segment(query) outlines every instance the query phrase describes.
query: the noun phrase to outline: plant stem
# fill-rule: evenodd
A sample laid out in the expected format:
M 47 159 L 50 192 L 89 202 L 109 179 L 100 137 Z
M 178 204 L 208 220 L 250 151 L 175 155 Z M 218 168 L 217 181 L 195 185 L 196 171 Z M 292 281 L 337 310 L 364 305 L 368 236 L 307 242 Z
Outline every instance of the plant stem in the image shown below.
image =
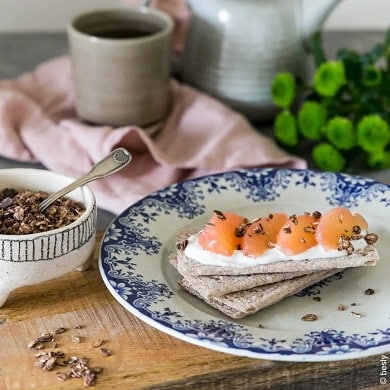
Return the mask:
M 321 32 L 318 32 L 312 35 L 311 43 L 313 54 L 315 65 L 316 69 L 317 68 L 323 63 L 327 60 L 326 59 L 325 53 L 322 46 L 322 39 Z

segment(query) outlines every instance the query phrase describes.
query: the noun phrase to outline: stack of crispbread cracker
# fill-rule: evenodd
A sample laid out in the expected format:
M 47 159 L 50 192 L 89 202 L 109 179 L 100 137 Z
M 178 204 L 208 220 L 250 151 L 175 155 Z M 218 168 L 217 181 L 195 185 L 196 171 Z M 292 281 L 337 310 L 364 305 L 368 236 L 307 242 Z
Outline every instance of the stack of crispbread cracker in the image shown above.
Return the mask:
M 185 242 L 193 232 L 181 232 L 177 238 L 177 252 L 171 255 L 169 261 L 177 270 L 181 276 L 179 283 L 181 287 L 232 318 L 241 318 L 254 313 L 302 290 L 346 268 L 362 266 L 374 266 L 379 259 L 378 253 L 372 245 L 368 245 L 362 250 L 357 250 L 350 255 L 346 255 L 330 259 L 320 259 L 300 261 L 286 261 L 244 268 L 206 265 L 190 259 L 184 255 Z

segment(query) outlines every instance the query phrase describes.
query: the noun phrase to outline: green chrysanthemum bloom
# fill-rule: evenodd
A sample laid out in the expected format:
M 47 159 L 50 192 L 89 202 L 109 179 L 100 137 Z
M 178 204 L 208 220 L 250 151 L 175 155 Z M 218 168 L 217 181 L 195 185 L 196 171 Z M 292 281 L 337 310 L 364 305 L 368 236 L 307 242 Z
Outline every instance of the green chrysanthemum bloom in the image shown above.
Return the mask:
M 297 128 L 296 119 L 294 115 L 288 110 L 284 110 L 277 115 L 274 122 L 274 132 L 275 138 L 283 144 L 287 146 L 296 146 L 298 142 L 298 132 Z
M 367 163 L 370 168 L 377 169 L 389 169 L 390 167 L 390 152 L 382 150 L 383 151 L 378 151 L 375 153 L 370 154 L 367 159 Z
M 343 62 L 339 61 L 330 61 L 322 64 L 316 71 L 314 77 L 314 88 L 321 96 L 330 97 L 334 96 L 338 91 L 346 82 L 345 71 Z
M 326 136 L 329 142 L 339 149 L 344 150 L 349 150 L 353 148 L 356 144 L 356 138 L 354 130 L 353 123 L 350 119 L 344 117 L 336 116 L 328 121 L 326 128 Z
M 300 131 L 303 136 L 308 139 L 313 140 L 318 140 L 322 138 L 324 125 L 326 120 L 326 111 L 324 107 L 318 103 L 313 101 L 306 101 L 301 107 L 298 113 L 298 122 Z
M 382 81 L 382 74 L 381 70 L 372 65 L 370 65 L 365 68 L 363 72 L 363 83 L 365 86 L 372 87 L 379 85 Z
M 368 115 L 362 118 L 357 125 L 357 144 L 364 150 L 370 153 L 374 153 L 378 151 L 384 150 L 390 140 L 390 130 L 388 124 L 378 115 Z
M 271 87 L 271 96 L 273 101 L 276 106 L 283 108 L 288 108 L 292 103 L 295 97 L 296 89 L 296 84 L 293 75 L 287 72 L 281 72 L 274 78 Z
M 314 161 L 318 168 L 325 171 L 338 172 L 342 171 L 346 165 L 346 160 L 342 155 L 335 147 L 328 143 L 320 143 L 313 148 L 312 153 L 313 162 Z

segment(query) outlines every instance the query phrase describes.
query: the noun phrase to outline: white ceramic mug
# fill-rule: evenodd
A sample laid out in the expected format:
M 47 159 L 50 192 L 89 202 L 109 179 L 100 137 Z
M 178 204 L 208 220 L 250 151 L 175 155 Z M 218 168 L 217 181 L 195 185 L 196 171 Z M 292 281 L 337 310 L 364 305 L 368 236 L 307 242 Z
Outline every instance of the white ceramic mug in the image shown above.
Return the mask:
M 77 113 L 80 119 L 93 123 L 117 126 L 126 125 L 148 126 L 162 120 L 169 112 L 171 106 L 170 73 L 173 22 L 169 15 L 161 11 L 145 7 L 119 7 L 119 8 L 95 10 L 76 16 L 69 25 L 68 30 L 69 47 L 75 84 L 76 104 Z

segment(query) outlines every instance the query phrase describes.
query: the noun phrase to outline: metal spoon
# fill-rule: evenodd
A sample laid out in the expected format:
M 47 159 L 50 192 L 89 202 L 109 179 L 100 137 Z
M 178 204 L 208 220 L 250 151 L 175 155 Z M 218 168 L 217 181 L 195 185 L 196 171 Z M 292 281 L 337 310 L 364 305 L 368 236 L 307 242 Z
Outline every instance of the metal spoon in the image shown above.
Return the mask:
M 42 212 L 50 205 L 58 199 L 73 190 L 93 180 L 103 178 L 113 173 L 118 171 L 127 165 L 131 161 L 132 157 L 130 153 L 125 148 L 119 148 L 114 150 L 107 156 L 95 164 L 89 172 L 74 181 L 60 190 L 54 193 L 44 200 L 39 205 L 39 210 Z

